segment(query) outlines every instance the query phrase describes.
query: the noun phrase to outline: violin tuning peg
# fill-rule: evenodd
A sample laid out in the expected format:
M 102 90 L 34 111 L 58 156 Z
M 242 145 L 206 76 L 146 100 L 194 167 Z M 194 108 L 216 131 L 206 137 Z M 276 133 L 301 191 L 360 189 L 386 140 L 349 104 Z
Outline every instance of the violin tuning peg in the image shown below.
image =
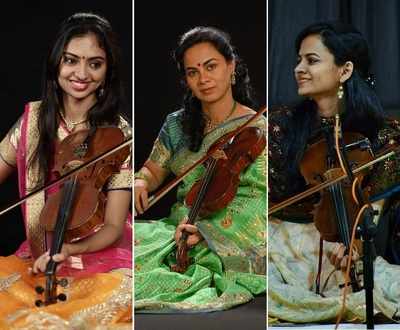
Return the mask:
M 66 301 L 67 298 L 65 294 L 62 293 L 58 295 L 57 298 L 58 300 L 62 301 Z
M 36 286 L 35 289 L 36 293 L 41 294 L 44 292 L 44 288 L 40 286 Z
M 35 302 L 35 306 L 38 307 L 42 307 L 44 304 L 42 300 L 36 300 Z
M 68 283 L 68 280 L 65 278 L 63 278 L 59 280 L 58 279 L 57 284 L 60 285 L 61 287 L 65 287 L 63 288 L 67 287 Z

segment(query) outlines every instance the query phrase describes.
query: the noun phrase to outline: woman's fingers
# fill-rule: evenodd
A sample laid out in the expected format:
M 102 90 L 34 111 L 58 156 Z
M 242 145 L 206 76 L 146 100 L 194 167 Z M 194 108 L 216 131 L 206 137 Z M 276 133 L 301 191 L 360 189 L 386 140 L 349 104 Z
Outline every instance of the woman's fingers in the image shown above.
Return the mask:
M 148 195 L 147 190 L 144 190 L 140 192 L 141 203 L 143 212 L 142 213 L 148 208 Z
M 341 268 L 340 267 L 341 261 L 344 255 L 346 248 L 345 250 L 345 246 L 341 243 L 336 243 L 334 249 L 333 247 L 332 252 L 330 256 L 329 257 L 330 263 L 337 269 Z
M 340 269 L 344 271 L 346 269 L 348 258 L 347 250 L 344 244 L 340 243 L 336 243 L 335 247 L 332 250 L 331 254 L 329 255 L 329 259 L 331 263 L 335 268 L 339 270 Z M 354 248 L 352 256 L 352 260 L 355 261 L 359 259 L 359 255 L 355 249 Z
M 35 261 L 32 268 L 33 273 L 36 274 L 40 272 L 45 272 L 47 264 L 50 260 L 50 258 L 49 251 L 48 251 L 45 253 L 35 260 Z
M 341 244 L 338 250 L 336 257 L 335 263 L 334 265 L 336 269 L 340 269 L 341 264 L 343 259 L 344 259 L 344 255 L 346 250 L 345 246 L 342 244 Z
M 183 227 L 184 229 L 184 224 L 181 224 L 177 226 L 174 237 L 176 243 L 178 244 L 179 241 L 182 235 Z
M 340 263 L 340 268 L 343 272 L 346 271 L 347 264 L 348 260 L 348 256 L 347 255 L 343 257 Z
M 177 228 L 175 232 L 175 241 L 177 244 L 182 236 L 183 231 L 185 231 L 189 234 L 187 238 L 187 245 L 189 246 L 193 246 L 200 242 L 203 238 L 199 232 L 197 226 L 188 224 L 182 223 L 181 224 L 177 226 Z
M 196 234 L 189 235 L 187 241 L 187 245 L 191 247 L 199 243 L 203 238 L 200 234 L 201 233 L 194 233 Z
M 182 227 L 183 225 L 183 230 L 187 231 L 189 233 L 196 233 L 198 232 L 198 228 L 194 225 L 186 224 L 181 224 Z
M 58 262 L 62 262 L 66 260 L 67 258 L 67 257 L 64 253 L 61 253 L 53 255 L 52 259 L 54 260 L 52 261 Z
M 143 209 L 141 203 L 141 201 L 140 192 L 136 192 L 135 190 L 135 209 L 137 212 L 137 213 L 141 214 L 143 213 Z M 137 189 L 136 186 L 135 189 Z
M 35 261 L 32 267 L 33 268 L 28 269 L 28 272 L 36 274 L 40 272 L 45 272 L 48 263 L 51 259 L 50 255 L 50 251 L 48 251 L 42 255 L 38 258 Z M 70 255 L 70 245 L 68 244 L 63 244 L 63 246 L 61 252 L 52 256 L 52 260 L 58 263 L 61 263 L 67 259 Z
M 143 180 L 139 179 L 135 179 L 134 187 L 135 191 L 135 210 L 140 214 L 144 213 L 144 212 L 148 207 L 148 194 L 147 183 Z
M 138 189 L 140 190 L 135 193 L 135 207 L 136 211 L 140 214 L 143 214 L 146 209 L 147 209 L 148 205 L 148 195 L 147 190 L 143 189 Z

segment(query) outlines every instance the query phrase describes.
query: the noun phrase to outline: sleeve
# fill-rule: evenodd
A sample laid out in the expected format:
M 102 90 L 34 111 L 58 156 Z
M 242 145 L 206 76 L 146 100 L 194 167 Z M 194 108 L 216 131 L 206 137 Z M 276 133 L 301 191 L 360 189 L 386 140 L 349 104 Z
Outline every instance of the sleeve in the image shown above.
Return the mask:
M 9 165 L 16 168 L 16 159 L 17 149 L 19 142 L 21 134 L 22 116 L 21 116 L 8 132 L 6 136 L 3 139 L 0 144 L 0 157 Z
M 132 190 L 132 151 L 130 154 L 121 166 L 119 173 L 112 175 L 108 181 L 107 185 L 106 190 Z M 130 126 L 126 120 L 121 117 L 119 126 L 124 134 L 125 138 L 128 138 L 132 136 L 132 130 Z
M 368 189 L 371 196 L 381 193 L 388 188 L 400 183 L 400 156 L 398 152 L 396 154 L 378 163 L 374 166 L 373 171 L 370 171 L 371 174 L 368 181 Z M 373 145 L 376 152 L 381 153 L 390 148 L 400 145 L 400 124 L 398 120 L 388 119 L 384 129 L 379 131 L 377 139 Z
M 168 115 L 159 133 L 157 138 L 154 143 L 152 150 L 150 154 L 149 159 L 150 160 L 158 165 L 163 168 L 169 170 L 169 163 L 173 154 L 174 150 L 174 142 L 173 144 L 174 137 L 179 129 L 180 129 L 178 119 L 178 113 L 173 113 Z
M 268 117 L 268 175 L 269 197 L 272 202 L 277 202 L 285 198 L 289 190 L 287 176 L 285 168 L 285 165 L 288 160 L 287 157 L 287 152 L 284 147 L 287 138 L 290 115 L 289 109 L 284 108 L 272 110 Z
M 288 169 L 288 162 L 293 161 L 289 159 L 288 152 L 291 141 L 290 137 L 291 127 L 290 121 L 293 120 L 293 111 L 286 107 L 272 109 L 268 117 L 268 194 L 270 206 L 283 201 L 289 197 L 294 195 L 305 188 L 305 183 L 303 178 L 300 173 L 290 175 Z M 273 215 L 283 220 L 293 222 L 312 222 L 312 211 L 314 207 L 314 197 L 302 200 L 285 208 Z

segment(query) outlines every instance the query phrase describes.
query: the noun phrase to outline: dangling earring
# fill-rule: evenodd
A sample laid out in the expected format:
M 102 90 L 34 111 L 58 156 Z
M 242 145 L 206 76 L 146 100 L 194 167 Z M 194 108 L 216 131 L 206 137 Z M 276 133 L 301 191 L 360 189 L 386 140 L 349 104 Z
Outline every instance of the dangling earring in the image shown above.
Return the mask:
M 231 85 L 235 85 L 236 83 L 236 75 L 234 71 L 231 76 Z
M 98 90 L 98 96 L 99 98 L 103 97 L 105 92 L 104 87 L 100 87 Z
M 343 98 L 344 94 L 344 90 L 342 85 L 340 85 L 337 93 L 338 99 L 341 100 Z

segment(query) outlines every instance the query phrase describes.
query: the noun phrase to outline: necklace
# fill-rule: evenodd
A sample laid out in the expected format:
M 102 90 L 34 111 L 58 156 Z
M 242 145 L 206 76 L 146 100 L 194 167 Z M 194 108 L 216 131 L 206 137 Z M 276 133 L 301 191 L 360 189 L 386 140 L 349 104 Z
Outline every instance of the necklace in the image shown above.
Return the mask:
M 229 119 L 232 115 L 234 112 L 236 108 L 236 101 L 235 99 L 232 108 L 230 112 L 222 121 L 213 123 L 209 117 L 206 117 L 206 123 L 205 132 L 209 132 L 214 129 L 222 123 Z
M 80 121 L 75 122 L 73 121 L 67 120 L 62 112 L 63 111 L 59 111 L 59 113 L 62 119 L 66 125 L 66 126 L 69 131 L 73 131 L 75 127 L 76 126 L 80 124 L 85 123 L 87 120 L 87 118 L 84 119 Z

